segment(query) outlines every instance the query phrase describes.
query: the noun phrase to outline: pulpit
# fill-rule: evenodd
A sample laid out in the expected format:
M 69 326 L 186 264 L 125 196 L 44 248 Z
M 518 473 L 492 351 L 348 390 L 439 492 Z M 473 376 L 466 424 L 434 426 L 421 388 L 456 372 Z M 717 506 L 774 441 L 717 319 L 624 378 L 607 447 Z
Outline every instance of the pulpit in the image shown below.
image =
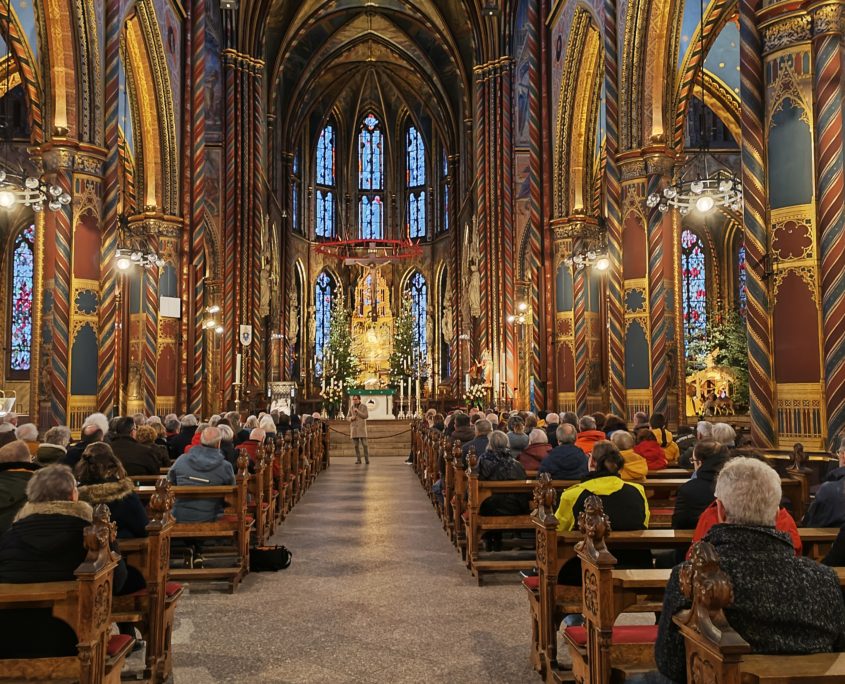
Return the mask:
M 351 389 L 347 392 L 351 397 L 356 395 L 360 396 L 363 404 L 367 406 L 369 417 L 372 420 L 391 420 L 395 419 L 393 412 L 393 400 L 394 390 L 390 389 Z

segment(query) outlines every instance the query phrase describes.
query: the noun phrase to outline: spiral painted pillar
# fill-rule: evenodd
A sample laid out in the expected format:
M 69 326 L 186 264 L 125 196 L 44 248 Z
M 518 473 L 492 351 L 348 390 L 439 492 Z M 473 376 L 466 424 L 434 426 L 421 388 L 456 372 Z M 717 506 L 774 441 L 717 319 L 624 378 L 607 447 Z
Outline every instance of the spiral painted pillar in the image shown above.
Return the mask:
M 845 207 L 845 178 L 842 171 L 845 166 L 845 151 L 843 147 L 843 122 L 845 65 L 842 50 L 844 13 L 842 4 L 824 4 L 813 11 L 813 44 L 815 77 L 816 125 L 817 228 L 820 237 L 821 279 L 824 346 L 824 371 L 827 406 L 827 420 L 828 440 L 845 426 Z
M 756 14 L 760 0 L 740 0 L 740 47 L 742 154 L 742 177 L 744 196 L 744 237 L 748 264 L 746 281 L 749 366 L 750 411 L 754 444 L 762 448 L 775 446 L 773 371 L 769 292 L 764 270 L 765 258 L 768 252 L 768 235 L 766 215 L 766 183 L 763 134 L 764 111 L 763 92 L 763 65 L 761 55 L 761 43 Z
M 617 159 L 618 145 L 618 69 L 616 0 L 604 0 L 604 37 L 606 124 L 605 150 L 606 156 L 605 177 L 607 244 L 610 266 L 608 270 L 607 284 L 608 364 L 609 409 L 613 413 L 625 416 L 626 406 L 624 375 L 625 371 L 623 289 L 622 250 L 621 191 L 620 171 Z

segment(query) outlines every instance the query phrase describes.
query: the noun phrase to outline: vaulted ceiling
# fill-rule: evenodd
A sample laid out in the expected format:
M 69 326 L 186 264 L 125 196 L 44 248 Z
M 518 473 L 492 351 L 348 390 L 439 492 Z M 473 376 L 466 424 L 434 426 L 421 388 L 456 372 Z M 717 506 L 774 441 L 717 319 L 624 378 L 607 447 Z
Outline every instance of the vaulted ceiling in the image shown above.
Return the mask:
M 401 105 L 415 116 L 430 118 L 445 140 L 454 141 L 470 110 L 472 73 L 476 50 L 473 27 L 478 14 L 465 8 L 465 3 L 448 0 L 276 0 L 270 7 L 264 29 L 264 46 L 270 81 L 270 113 L 276 115 L 280 130 L 290 139 L 313 113 L 325 114 L 333 109 L 348 112 L 350 108 L 358 110 L 365 101 L 380 102 L 382 111 Z

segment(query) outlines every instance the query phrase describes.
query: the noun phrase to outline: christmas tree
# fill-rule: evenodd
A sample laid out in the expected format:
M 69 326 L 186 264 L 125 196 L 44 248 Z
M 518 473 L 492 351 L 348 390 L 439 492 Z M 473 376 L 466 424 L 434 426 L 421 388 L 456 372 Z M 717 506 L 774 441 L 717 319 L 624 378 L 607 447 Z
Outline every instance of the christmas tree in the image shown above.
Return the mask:
M 357 387 L 359 381 L 360 367 L 359 360 L 352 350 L 352 342 L 350 316 L 341 298 L 336 298 L 332 306 L 329 338 L 325 360 L 327 379 L 333 380 L 335 385 L 342 383 L 345 389 Z
M 393 350 L 390 356 L 390 387 L 397 388 L 402 380 L 414 375 L 414 362 L 417 357 L 417 352 L 411 303 L 409 299 L 404 299 L 399 316 L 395 319 Z

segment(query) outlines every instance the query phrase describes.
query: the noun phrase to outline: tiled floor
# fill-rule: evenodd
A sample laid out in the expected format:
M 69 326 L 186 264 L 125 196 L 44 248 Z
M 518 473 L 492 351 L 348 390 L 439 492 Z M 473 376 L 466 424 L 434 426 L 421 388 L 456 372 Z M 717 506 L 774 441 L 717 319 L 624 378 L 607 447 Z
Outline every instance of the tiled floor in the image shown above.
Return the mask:
M 178 683 L 243 682 L 539 682 L 528 660 L 530 627 L 528 604 L 516 576 L 496 579 L 488 586 L 478 587 L 449 541 L 411 468 L 398 457 L 373 459 L 371 466 L 355 466 L 352 459 L 335 459 L 293 511 L 274 541 L 293 550 L 293 566 L 278 573 L 250 574 L 234 595 L 209 593 L 186 595 L 180 604 L 174 636 L 175 679 Z

